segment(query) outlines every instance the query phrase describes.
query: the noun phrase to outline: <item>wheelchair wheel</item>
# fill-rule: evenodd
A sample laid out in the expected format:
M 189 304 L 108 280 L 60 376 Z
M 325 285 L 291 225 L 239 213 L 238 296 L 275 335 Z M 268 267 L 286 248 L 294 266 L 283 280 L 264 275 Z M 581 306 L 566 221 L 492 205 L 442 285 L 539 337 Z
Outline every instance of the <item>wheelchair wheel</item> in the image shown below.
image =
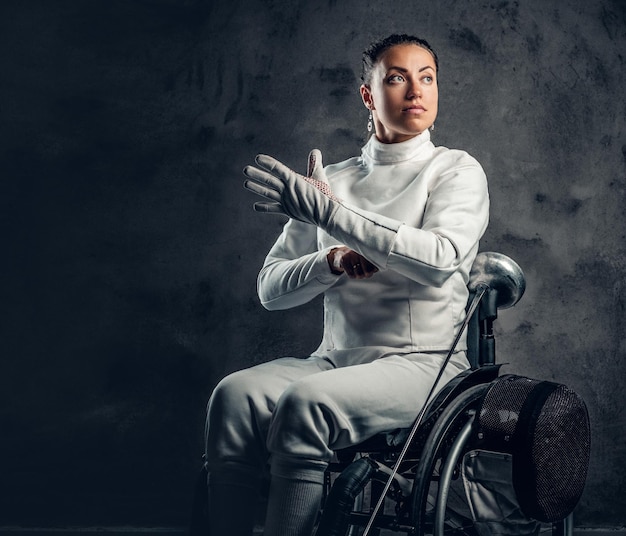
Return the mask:
M 464 496 L 464 490 L 459 478 L 459 461 L 464 453 L 471 434 L 475 411 L 477 405 L 488 388 L 490 384 L 482 384 L 470 388 L 457 397 L 444 411 L 439 418 L 425 443 L 420 461 L 416 469 L 412 498 L 412 516 L 415 535 L 452 536 L 477 536 L 471 514 Z
M 460 475 L 460 466 L 464 455 L 472 449 L 472 434 L 476 408 L 490 384 L 484 384 L 470 388 L 455 399 L 440 416 L 424 445 L 422 456 L 416 470 L 412 498 L 413 534 L 421 536 L 427 535 L 438 536 L 478 536 Z M 536 524 L 535 534 L 544 534 L 554 536 L 573 536 L 573 518 L 571 514 L 564 519 L 551 524 Z
M 419 452 L 412 447 L 405 462 L 406 466 L 400 469 L 400 478 L 411 478 L 412 482 L 407 480 L 409 492 L 404 494 L 405 486 L 399 485 L 394 492 L 400 496 L 400 503 L 391 488 L 388 506 L 396 506 L 396 512 L 383 509 L 376 518 L 376 522 L 368 534 L 372 536 L 402 533 L 420 536 L 479 536 L 472 514 L 460 473 L 463 457 L 476 447 L 473 432 L 477 408 L 491 383 L 485 383 L 468 388 L 451 401 L 439 416 L 425 440 L 420 442 Z M 329 514 L 321 525 L 317 536 L 341 536 L 362 534 L 363 528 L 369 521 L 371 509 L 383 486 L 384 478 L 380 470 L 369 471 L 367 457 L 353 463 L 353 468 L 365 470 L 360 474 L 353 473 L 350 477 L 358 485 L 348 486 L 353 492 L 344 498 L 345 508 L 339 509 L 344 518 L 339 524 Z M 538 527 L 542 532 L 554 536 L 572 536 L 572 520 L 571 516 L 555 524 Z M 339 491 L 343 488 L 339 486 L 335 489 Z
M 405 481 L 405 485 L 392 486 L 389 507 L 395 506 L 395 513 L 384 508 L 379 514 L 369 535 L 400 533 L 424 535 L 474 535 L 472 519 L 463 493 L 459 493 L 455 469 L 469 439 L 474 415 L 474 407 L 478 404 L 489 384 L 479 384 L 464 391 L 452 400 L 437 420 L 422 446 L 420 455 L 413 449 L 401 468 L 398 477 Z M 372 463 L 363 458 L 352 464 L 340 477 L 350 483 L 333 486 L 331 493 L 337 493 L 330 502 L 341 507 L 328 509 L 324 514 L 318 530 L 318 536 L 339 536 L 361 534 L 364 526 L 368 523 L 371 510 L 382 490 L 386 476 L 379 465 L 378 471 L 372 468 Z M 428 508 L 428 496 L 434 494 L 440 497 L 431 503 L 434 508 Z M 465 508 L 459 509 L 456 502 Z

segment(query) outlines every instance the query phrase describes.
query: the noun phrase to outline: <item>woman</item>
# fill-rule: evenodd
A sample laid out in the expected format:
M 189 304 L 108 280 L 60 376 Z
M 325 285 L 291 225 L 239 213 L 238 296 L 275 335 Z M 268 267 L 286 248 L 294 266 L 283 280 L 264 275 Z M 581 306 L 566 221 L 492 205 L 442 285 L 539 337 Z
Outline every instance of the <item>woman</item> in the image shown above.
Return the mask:
M 290 218 L 266 259 L 258 278 L 258 290 L 262 305 L 271 310 L 295 307 L 324 293 L 324 337 L 318 349 L 307 359 L 283 358 L 228 375 L 216 388 L 208 405 L 206 444 L 212 535 L 250 534 L 261 475 L 269 462 L 271 481 L 265 527 L 266 536 L 311 534 L 321 499 L 324 472 L 333 450 L 358 443 L 377 433 L 410 426 L 422 406 L 464 316 L 469 272 L 488 220 L 488 196 L 485 175 L 479 164 L 465 152 L 432 145 L 429 130 L 436 119 L 438 103 L 438 58 L 426 41 L 408 35 L 393 35 L 372 45 L 364 54 L 361 96 L 376 130 L 359 156 L 323 169 L 319 150 L 310 152 L 307 176 L 299 175 L 269 156 L 258 155 L 256 165 L 246 167 L 246 187 L 265 199 L 255 205 L 256 211 L 287 214 Z M 439 387 L 468 366 L 462 342 L 448 365 Z

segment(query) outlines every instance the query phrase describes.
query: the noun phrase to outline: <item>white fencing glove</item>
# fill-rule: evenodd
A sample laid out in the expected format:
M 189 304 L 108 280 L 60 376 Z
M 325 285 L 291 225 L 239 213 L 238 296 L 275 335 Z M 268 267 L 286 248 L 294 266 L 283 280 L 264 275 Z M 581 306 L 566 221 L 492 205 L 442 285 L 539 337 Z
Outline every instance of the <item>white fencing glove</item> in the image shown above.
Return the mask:
M 259 212 L 284 214 L 293 219 L 325 228 L 334 213 L 340 205 L 340 200 L 334 196 L 326 178 L 322 163 L 322 154 L 317 148 L 309 153 L 307 172 L 307 176 L 300 175 L 272 157 L 265 155 L 257 155 L 256 160 L 256 166 L 248 166 L 244 169 L 244 173 L 250 180 L 245 181 L 244 186 L 251 191 L 267 199 L 267 201 L 254 203 L 254 209 Z
M 257 155 L 256 162 L 257 166 L 247 166 L 243 172 L 249 179 L 243 184 L 247 189 L 267 199 L 267 201 L 255 203 L 254 210 L 261 212 L 279 214 L 285 214 L 293 219 L 318 226 L 339 241 L 359 253 L 380 268 L 384 267 L 398 228 L 402 223 L 386 217 L 358 209 L 341 201 L 333 194 L 323 169 L 321 152 L 315 148 L 309 154 L 307 176 L 300 175 L 272 157 L 265 155 Z

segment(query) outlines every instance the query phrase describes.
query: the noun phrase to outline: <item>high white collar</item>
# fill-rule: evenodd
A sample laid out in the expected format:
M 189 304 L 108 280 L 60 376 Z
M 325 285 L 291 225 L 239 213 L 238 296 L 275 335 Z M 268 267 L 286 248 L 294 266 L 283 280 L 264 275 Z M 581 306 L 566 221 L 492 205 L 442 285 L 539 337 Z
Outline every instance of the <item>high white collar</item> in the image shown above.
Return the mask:
M 362 155 L 365 160 L 377 164 L 391 164 L 413 159 L 423 153 L 423 157 L 428 157 L 434 148 L 434 146 L 430 141 L 430 134 L 429 130 L 425 130 L 420 134 L 410 139 L 403 142 L 386 144 L 379 141 L 373 134 L 362 149 Z

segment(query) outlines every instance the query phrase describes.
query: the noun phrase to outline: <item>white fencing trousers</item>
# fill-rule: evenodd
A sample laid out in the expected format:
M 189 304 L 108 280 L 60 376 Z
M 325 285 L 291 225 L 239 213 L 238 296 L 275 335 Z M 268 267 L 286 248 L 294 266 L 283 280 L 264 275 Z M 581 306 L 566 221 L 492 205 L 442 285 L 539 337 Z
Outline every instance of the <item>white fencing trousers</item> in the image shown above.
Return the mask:
M 411 426 L 422 407 L 445 358 L 446 352 L 436 352 L 388 356 L 368 363 L 338 368 L 320 357 L 298 358 L 281 358 L 230 374 L 217 385 L 209 401 L 206 431 L 206 457 L 209 470 L 234 463 L 261 472 L 271 457 L 273 474 L 294 478 L 294 469 L 305 477 L 322 472 L 335 450 L 359 443 L 375 434 Z M 453 355 L 438 385 L 438 389 L 468 366 L 464 351 Z

